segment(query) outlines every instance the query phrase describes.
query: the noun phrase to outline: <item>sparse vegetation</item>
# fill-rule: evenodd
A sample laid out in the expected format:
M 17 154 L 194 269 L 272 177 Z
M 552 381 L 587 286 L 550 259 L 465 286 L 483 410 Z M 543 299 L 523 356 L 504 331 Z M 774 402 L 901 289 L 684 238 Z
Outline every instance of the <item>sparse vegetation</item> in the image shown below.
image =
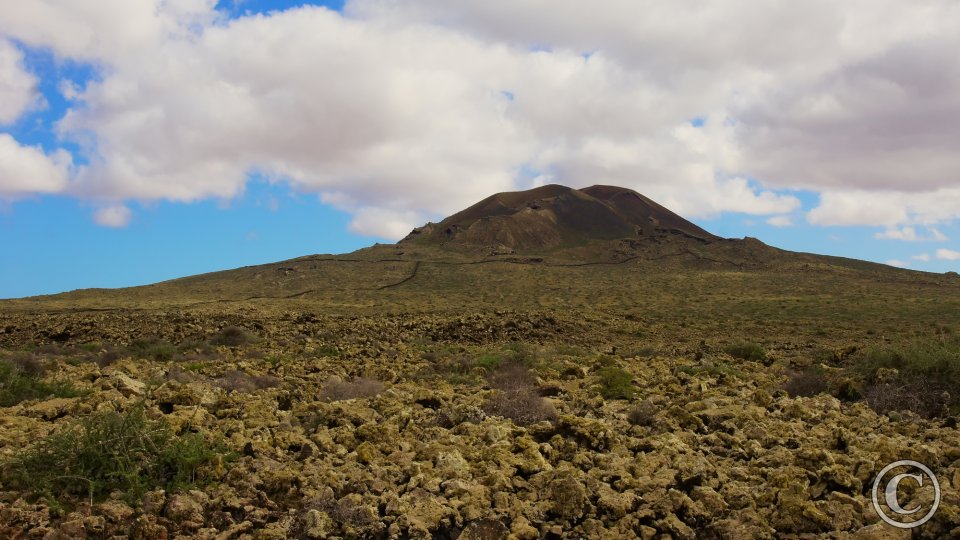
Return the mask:
M 767 360 L 767 353 L 761 346 L 755 343 L 736 343 L 728 346 L 724 348 L 724 352 L 735 358 L 756 362 L 763 362 Z
M 811 397 L 826 392 L 829 388 L 823 369 L 818 367 L 814 367 L 801 371 L 789 372 L 787 380 L 783 383 L 782 388 L 792 397 Z
M 358 377 L 351 381 L 332 381 L 324 385 L 320 392 L 320 399 L 328 401 L 338 401 L 361 398 L 373 397 L 383 391 L 384 385 L 379 381 L 372 379 L 362 377 Z
M 139 358 L 157 361 L 167 361 L 173 359 L 178 349 L 172 344 L 164 340 L 157 338 L 147 338 L 133 341 L 129 346 L 128 350 L 132 356 Z
M 528 367 L 516 361 L 512 361 L 502 365 L 487 377 L 491 387 L 497 389 L 505 391 L 514 391 L 535 389 L 537 385 L 535 376 Z
M 250 337 L 243 328 L 236 326 L 227 326 L 221 330 L 209 340 L 211 344 L 219 346 L 230 346 L 232 347 L 245 345 L 250 341 Z
M 484 412 L 490 415 L 500 416 L 511 419 L 518 425 L 524 426 L 541 421 L 553 421 L 558 417 L 554 406 L 540 396 L 536 392 L 529 389 L 501 391 L 488 398 L 483 407 Z
M 217 385 L 229 391 L 246 392 L 252 392 L 263 389 L 276 387 L 280 384 L 280 380 L 276 377 L 268 375 L 251 375 L 245 372 L 238 370 L 227 370 L 217 381 Z
M 61 501 L 66 497 L 80 497 L 97 500 L 114 491 L 121 491 L 131 504 L 136 504 L 145 491 L 158 488 L 175 489 L 191 485 L 212 475 L 212 468 L 231 456 L 223 445 L 209 443 L 199 432 L 176 437 L 163 422 L 149 419 L 143 408 L 138 406 L 122 413 L 112 412 L 97 413 L 66 429 L 53 433 L 10 462 L 3 464 L 2 473 L 4 485 Z
M 96 363 L 102 368 L 104 368 L 114 364 L 122 358 L 122 354 L 116 350 L 106 350 L 97 356 Z
M 916 340 L 892 346 L 868 348 L 853 368 L 861 375 L 864 382 L 863 395 L 869 405 L 878 412 L 883 413 L 899 410 L 908 410 L 924 417 L 944 416 L 960 409 L 960 393 L 955 389 L 960 388 L 960 340 L 949 338 L 942 331 L 939 338 Z
M 15 356 L 13 360 L 5 359 L 0 359 L 0 407 L 8 407 L 27 400 L 51 398 L 56 397 L 74 397 L 81 394 L 69 381 L 60 381 L 46 382 L 40 376 L 44 370 L 32 359 L 27 360 L 21 356 Z M 20 361 L 15 360 L 20 357 Z
M 536 378 L 527 366 L 523 363 L 524 357 L 515 357 L 487 376 L 491 386 L 499 391 L 488 398 L 485 402 L 483 409 L 487 414 L 509 418 L 519 425 L 527 425 L 545 420 L 553 421 L 558 416 L 552 404 L 540 396 L 537 390 Z

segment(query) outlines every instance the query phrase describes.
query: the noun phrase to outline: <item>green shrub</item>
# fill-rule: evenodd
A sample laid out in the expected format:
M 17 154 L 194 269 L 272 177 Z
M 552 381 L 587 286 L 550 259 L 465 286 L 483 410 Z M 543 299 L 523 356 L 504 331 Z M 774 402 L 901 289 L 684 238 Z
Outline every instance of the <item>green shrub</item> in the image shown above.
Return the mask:
M 858 368 L 868 381 L 872 381 L 880 368 L 897 369 L 904 377 L 930 377 L 947 383 L 960 384 L 960 340 L 955 339 L 949 340 L 934 339 L 909 342 L 887 347 L 876 347 L 868 349 L 858 363 Z
M 69 381 L 61 381 L 47 382 L 42 380 L 36 375 L 31 372 L 24 372 L 16 365 L 6 360 L 0 360 L 0 407 L 9 407 L 27 400 L 55 397 L 74 397 L 81 394 Z
M 872 348 L 865 351 L 854 365 L 853 369 L 863 380 L 863 394 L 869 404 L 876 412 L 883 413 L 898 410 L 909 410 L 925 417 L 942 416 L 956 410 L 960 404 L 960 396 L 956 390 L 960 384 L 960 339 L 948 339 L 942 338 L 906 342 L 890 346 Z
M 613 366 L 608 366 L 597 371 L 598 383 L 598 388 L 601 395 L 606 399 L 632 399 L 636 392 L 633 386 L 633 378 L 631 374 L 621 368 Z
M 537 362 L 537 357 L 533 349 L 523 343 L 517 342 L 511 342 L 504 346 L 502 350 L 495 352 L 489 352 L 481 354 L 476 360 L 474 365 L 485 370 L 488 373 L 494 372 L 505 364 L 512 364 L 533 367 Z
M 753 343 L 739 343 L 725 347 L 724 351 L 735 358 L 751 361 L 762 362 L 768 358 L 766 352 L 760 345 Z
M 340 356 L 340 352 L 338 348 L 334 345 L 325 345 L 316 349 L 315 354 L 318 357 L 336 358 Z
M 487 353 L 478 357 L 475 363 L 476 367 L 482 368 L 487 371 L 491 372 L 499 368 L 504 361 L 503 357 L 499 355 Z
M 163 421 L 148 419 L 142 406 L 137 406 L 124 413 L 110 412 L 97 413 L 64 430 L 53 433 L 1 468 L 4 485 L 38 496 L 53 498 L 59 501 L 68 496 L 101 499 L 113 491 L 122 491 L 130 504 L 136 504 L 145 492 L 159 488 L 174 490 L 194 484 L 206 478 L 206 473 L 215 464 L 231 457 L 222 444 L 211 444 L 199 433 L 175 436 Z
M 159 361 L 167 361 L 172 359 L 177 352 L 177 348 L 169 342 L 155 338 L 141 339 L 133 341 L 128 348 L 132 356 L 144 359 Z

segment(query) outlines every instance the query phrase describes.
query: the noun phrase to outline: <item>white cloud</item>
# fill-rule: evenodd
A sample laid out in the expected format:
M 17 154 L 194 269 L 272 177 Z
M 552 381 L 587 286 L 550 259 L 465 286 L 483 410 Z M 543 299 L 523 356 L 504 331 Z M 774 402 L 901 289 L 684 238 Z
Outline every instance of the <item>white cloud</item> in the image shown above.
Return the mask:
M 954 188 L 960 155 L 942 141 L 960 140 L 960 56 L 960 7 L 952 0 L 812 2 L 730 0 L 726 3 L 612 0 L 586 10 L 574 0 L 407 0 L 352 0 L 346 17 L 318 7 L 226 21 L 214 10 L 215 0 L 36 0 L 0 6 L 0 34 L 101 66 L 102 79 L 82 89 L 61 85 L 77 104 L 58 126 L 61 135 L 83 141 L 89 160 L 69 185 L 73 195 L 99 200 L 231 198 L 243 192 L 249 173 L 260 173 L 355 213 L 352 230 L 397 239 L 419 220 L 447 214 L 496 191 L 523 188 L 547 179 L 576 187 L 607 182 L 635 188 L 683 215 L 705 218 L 727 210 L 782 218 L 802 205 L 787 189 L 802 188 L 821 192 L 820 204 L 806 215 L 809 222 L 822 225 L 931 226 L 960 217 L 960 189 Z
M 960 260 L 960 252 L 948 249 L 938 249 L 936 253 L 937 259 L 954 261 L 955 260 Z
M 883 232 L 876 233 L 874 237 L 878 239 L 885 239 L 909 241 L 919 241 L 920 237 L 917 236 L 916 229 L 913 227 L 905 227 L 901 229 L 889 229 Z
M 102 226 L 114 228 L 121 228 L 128 225 L 132 217 L 132 213 L 130 209 L 124 205 L 120 204 L 114 204 L 100 209 L 95 212 L 93 218 L 96 223 Z
M 424 219 L 414 212 L 396 212 L 373 207 L 362 207 L 355 210 L 353 219 L 349 226 L 350 230 L 355 233 L 367 236 L 374 236 L 391 239 L 396 239 L 404 237 L 415 227 L 423 223 Z
M 928 253 L 924 253 L 920 254 L 911 256 L 911 259 L 926 262 L 930 261 L 931 257 Z
M 831 226 L 852 226 L 863 225 L 893 228 L 908 223 L 928 225 L 951 221 L 960 218 L 960 188 L 947 187 L 927 192 L 917 192 L 858 189 L 826 190 L 821 193 L 819 205 L 806 214 L 808 221 L 816 225 Z M 940 238 L 934 233 L 934 239 Z
M 779 216 L 774 216 L 767 219 L 766 222 L 768 224 L 775 227 L 789 227 L 794 225 L 791 217 L 787 215 L 777 215 Z
M 946 236 L 936 228 L 928 228 L 928 235 L 923 235 L 917 232 L 916 228 L 912 227 L 897 228 L 889 229 L 885 231 L 876 233 L 874 237 L 878 239 L 899 240 L 913 242 L 924 242 L 928 241 L 935 242 L 941 242 L 949 240 Z
M 0 37 L 0 125 L 13 123 L 24 112 L 36 103 L 38 95 L 36 88 L 37 82 L 35 77 L 24 69 L 23 62 L 23 54 L 14 44 Z
M 20 145 L 10 134 L 0 133 L 0 199 L 13 198 L 36 193 L 56 193 L 64 190 L 67 186 L 71 159 L 68 153 L 61 150 L 48 155 L 39 147 Z
M 902 268 L 906 268 L 911 265 L 907 262 L 895 259 L 892 259 L 885 261 L 886 265 Z

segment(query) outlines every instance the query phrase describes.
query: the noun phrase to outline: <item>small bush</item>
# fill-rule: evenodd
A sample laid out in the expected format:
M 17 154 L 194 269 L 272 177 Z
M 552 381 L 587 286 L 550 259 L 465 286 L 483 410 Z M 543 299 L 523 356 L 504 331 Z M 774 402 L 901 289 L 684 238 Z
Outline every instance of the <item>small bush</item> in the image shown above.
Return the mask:
M 16 353 L 9 359 L 18 372 L 24 375 L 32 377 L 43 377 L 46 373 L 46 367 L 38 357 L 31 353 Z
M 168 361 L 172 359 L 177 352 L 177 348 L 169 342 L 155 338 L 134 340 L 128 348 L 131 355 L 135 357 L 145 359 L 157 361 Z
M 478 357 L 475 362 L 475 366 L 483 369 L 489 372 L 496 370 L 504 361 L 503 357 L 499 355 L 487 353 Z
M 217 358 L 217 352 L 214 345 L 207 341 L 188 340 L 181 343 L 176 347 L 178 353 L 185 358 Z
M 113 350 L 108 350 L 101 353 L 97 358 L 97 363 L 99 367 L 104 368 L 109 366 L 115 363 L 121 359 L 122 355 L 119 351 Z
M 729 355 L 739 359 L 757 362 L 762 362 L 767 360 L 767 355 L 765 350 L 760 345 L 753 343 L 740 343 L 727 346 L 723 349 Z
M 506 391 L 535 389 L 537 385 L 535 375 L 524 365 L 520 363 L 512 361 L 502 365 L 487 377 L 492 388 Z
M 628 421 L 631 425 L 646 426 L 652 425 L 658 411 L 658 409 L 654 403 L 648 399 L 642 401 L 628 411 L 627 416 Z
M 813 368 L 804 371 L 791 373 L 786 382 L 783 383 L 782 388 L 792 397 L 812 397 L 827 391 L 829 386 L 824 373 L 822 369 Z
M 80 345 L 80 349 L 90 353 L 94 353 L 102 349 L 102 344 L 98 342 L 88 342 Z
M 246 344 L 251 340 L 245 330 L 237 326 L 229 326 L 224 328 L 211 338 L 210 341 L 213 345 L 224 346 L 240 346 Z
M 278 386 L 280 381 L 277 377 L 266 375 L 250 375 L 242 371 L 236 370 L 227 370 L 222 377 L 217 380 L 217 385 L 229 391 L 250 392 Z
M 41 354 L 54 355 L 59 355 L 63 352 L 60 346 L 54 343 L 50 343 L 42 345 L 35 348 L 34 352 Z
M 200 380 L 202 378 L 190 369 L 189 364 L 184 366 L 175 366 L 170 369 L 167 374 L 167 379 L 173 381 L 184 384 Z
M 951 411 L 951 406 L 956 406 L 957 400 L 953 396 L 956 392 L 951 393 L 951 388 L 940 381 L 933 380 L 928 378 L 902 383 L 884 383 L 867 386 L 863 391 L 863 395 L 868 405 L 879 414 L 888 414 L 894 411 L 910 411 L 924 418 L 931 418 L 949 415 Z
M 75 397 L 81 394 L 70 382 L 64 381 L 45 382 L 35 375 L 21 371 L 14 362 L 6 360 L 0 360 L 0 407 L 9 407 L 27 400 L 55 397 Z
M 359 377 L 351 381 L 328 382 L 320 391 L 320 399 L 330 401 L 338 401 L 361 398 L 373 397 L 383 391 L 384 386 L 380 381 Z
M 164 422 L 147 419 L 143 407 L 136 407 L 124 413 L 110 412 L 98 413 L 63 431 L 53 433 L 12 461 L 4 464 L 0 471 L 5 485 L 23 491 L 60 500 L 66 496 L 86 497 L 90 499 L 99 499 L 116 490 L 123 492 L 131 504 L 136 504 L 145 492 L 158 488 L 175 489 L 195 483 L 205 477 L 205 471 L 219 460 L 230 457 L 223 445 L 208 443 L 202 434 L 174 435 Z
M 545 420 L 554 421 L 557 417 L 556 411 L 552 404 L 541 397 L 533 389 L 515 389 L 499 392 L 488 398 L 484 404 L 483 411 L 490 415 L 500 416 L 511 419 L 518 425 L 523 426 Z
M 633 386 L 633 378 L 631 374 L 621 368 L 613 366 L 608 366 L 597 371 L 599 393 L 606 399 L 632 399 L 637 391 Z

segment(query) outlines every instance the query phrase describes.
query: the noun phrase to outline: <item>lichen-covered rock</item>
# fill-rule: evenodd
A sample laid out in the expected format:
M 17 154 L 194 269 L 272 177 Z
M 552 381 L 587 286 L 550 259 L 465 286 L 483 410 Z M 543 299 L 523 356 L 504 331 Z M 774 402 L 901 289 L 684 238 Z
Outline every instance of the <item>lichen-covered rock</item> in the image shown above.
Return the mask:
M 193 490 L 187 493 L 180 493 L 172 495 L 168 497 L 164 509 L 164 516 L 169 519 L 183 526 L 199 528 L 204 523 L 204 513 L 205 505 L 208 501 L 208 497 L 203 491 Z

